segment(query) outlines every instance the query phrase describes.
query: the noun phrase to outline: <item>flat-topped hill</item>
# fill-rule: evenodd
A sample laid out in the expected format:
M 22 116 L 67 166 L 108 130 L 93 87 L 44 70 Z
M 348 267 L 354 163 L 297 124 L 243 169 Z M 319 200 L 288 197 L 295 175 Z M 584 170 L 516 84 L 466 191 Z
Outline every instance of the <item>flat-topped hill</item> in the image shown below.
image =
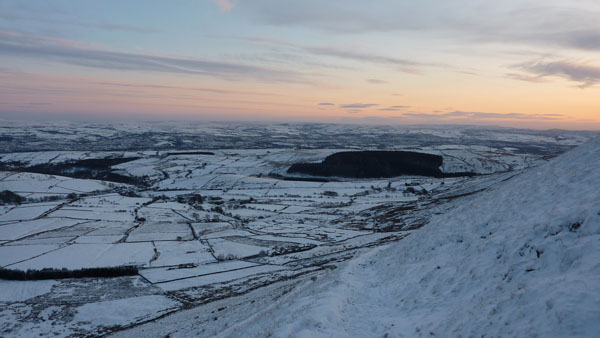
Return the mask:
M 438 155 L 414 152 L 402 151 L 347 151 L 333 154 L 327 157 L 320 163 L 298 163 L 294 164 L 288 169 L 287 173 L 292 174 L 302 174 L 316 176 L 358 178 L 377 178 L 394 177 L 404 175 L 412 175 L 437 177 L 473 175 L 472 173 L 457 173 L 449 174 L 443 173 L 440 169 L 443 163 L 443 158 Z

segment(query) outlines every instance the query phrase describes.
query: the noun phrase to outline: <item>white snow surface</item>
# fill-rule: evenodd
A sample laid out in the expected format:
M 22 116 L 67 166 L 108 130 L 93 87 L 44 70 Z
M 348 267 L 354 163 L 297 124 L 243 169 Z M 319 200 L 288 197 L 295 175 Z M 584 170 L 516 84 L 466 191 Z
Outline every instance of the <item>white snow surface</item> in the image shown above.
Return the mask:
M 9 302 L 24 301 L 50 292 L 54 285 L 58 284 L 58 282 L 54 280 L 28 281 L 25 283 L 18 281 L 0 280 L 0 302 Z
M 221 336 L 378 337 L 597 337 L 600 327 L 600 139 L 596 138 L 540 167 L 531 170 L 487 191 L 467 199 L 457 200 L 455 208 L 445 214 L 434 217 L 430 223 L 399 242 L 373 250 L 348 262 L 336 272 L 296 290 L 276 304 L 223 331 Z
M 132 322 L 140 321 L 150 319 L 158 316 L 163 313 L 176 308 L 177 302 L 160 295 L 150 295 L 144 296 L 85 304 L 77 308 L 74 318 L 74 322 L 85 323 L 100 327 L 110 323 L 114 325 L 126 325 Z

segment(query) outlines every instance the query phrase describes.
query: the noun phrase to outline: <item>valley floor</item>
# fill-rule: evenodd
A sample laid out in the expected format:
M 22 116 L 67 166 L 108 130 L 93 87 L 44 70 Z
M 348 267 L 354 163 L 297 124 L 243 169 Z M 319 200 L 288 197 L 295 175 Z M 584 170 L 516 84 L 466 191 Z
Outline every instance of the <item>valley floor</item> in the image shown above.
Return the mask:
M 0 280 L 0 337 L 53 336 L 65 337 L 117 335 L 122 336 L 265 336 L 408 336 L 451 333 L 466 336 L 497 332 L 496 336 L 536 333 L 531 327 L 545 327 L 545 321 L 534 321 L 523 329 L 514 326 L 519 317 L 532 318 L 527 310 L 540 313 L 564 324 L 548 327 L 560 333 L 585 334 L 596 327 L 588 325 L 590 318 L 597 318 L 598 308 L 589 304 L 597 299 L 597 274 L 588 273 L 589 264 L 597 264 L 597 224 L 591 212 L 600 212 L 590 200 L 600 200 L 597 175 L 589 172 L 597 153 L 567 153 L 574 166 L 558 165 L 546 155 L 557 149 L 553 139 L 531 146 L 529 134 L 520 141 L 511 139 L 511 145 L 522 143 L 524 148 L 448 144 L 410 148 L 444 156 L 444 172 L 477 172 L 480 176 L 441 178 L 406 176 L 383 179 L 337 179 L 325 182 L 307 177 L 283 177 L 292 163 L 320 161 L 337 149 L 216 149 L 194 152 L 160 151 L 113 151 L 109 152 L 55 151 L 0 154 L 0 191 L 10 191 L 23 199 L 20 204 L 0 204 L 0 268 L 12 270 L 77 269 L 131 266 L 139 270 L 135 276 L 29 281 Z M 534 278 L 540 274 L 557 284 L 567 284 L 577 295 L 572 302 L 589 305 L 585 315 L 576 309 L 564 310 L 565 290 Z M 524 297 L 531 289 L 549 290 L 549 297 Z M 469 326 L 463 319 L 486 315 Z M 589 252 L 589 261 L 582 262 L 583 252 Z M 573 323 L 582 331 L 566 328 Z M 485 324 L 493 319 L 497 326 Z

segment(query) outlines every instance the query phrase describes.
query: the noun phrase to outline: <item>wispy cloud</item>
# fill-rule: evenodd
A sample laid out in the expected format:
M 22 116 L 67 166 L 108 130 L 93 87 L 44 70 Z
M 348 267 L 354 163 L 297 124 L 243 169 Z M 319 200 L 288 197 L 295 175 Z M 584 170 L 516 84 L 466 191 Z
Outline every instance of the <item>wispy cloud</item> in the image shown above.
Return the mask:
M 142 54 L 117 52 L 87 47 L 76 42 L 65 40 L 55 41 L 51 39 L 40 38 L 11 33 L 0 32 L 0 53 L 20 57 L 26 57 L 75 65 L 86 67 L 128 71 L 146 71 L 176 73 L 210 76 L 233 80 L 243 77 L 262 81 L 287 82 L 306 82 L 301 74 L 264 67 L 218 61 L 181 58 Z
M 358 103 L 354 103 L 352 104 L 340 104 L 341 109 L 342 108 L 349 109 L 362 109 L 374 107 L 378 106 L 380 104 L 368 104 Z
M 279 94 L 250 91 L 246 91 L 223 89 L 218 88 L 196 87 L 175 86 L 171 85 L 149 84 L 107 81 L 90 81 L 89 83 L 91 84 L 110 87 L 117 87 L 139 89 L 174 89 L 180 91 L 189 91 L 227 95 L 240 95 L 263 96 L 280 96 Z M 20 74 L 20 76 L 24 76 L 24 74 Z
M 395 105 L 390 107 L 382 108 L 378 109 L 378 110 L 383 111 L 402 111 L 411 108 L 411 106 L 403 105 Z
M 420 63 L 412 60 L 410 60 L 392 57 L 378 55 L 370 53 L 365 53 L 351 50 L 328 47 L 305 47 L 306 50 L 315 54 L 330 56 L 334 56 L 340 58 L 377 63 L 391 64 L 401 66 L 413 66 L 420 65 Z
M 303 49 L 313 54 L 325 56 L 329 56 L 344 59 L 362 62 L 366 62 L 378 64 L 390 65 L 395 66 L 397 70 L 411 74 L 420 73 L 420 69 L 418 67 L 426 65 L 426 64 L 412 60 L 374 54 L 375 53 L 366 53 L 353 50 L 329 47 L 303 47 Z
M 375 84 L 384 84 L 388 83 L 387 81 L 378 79 L 368 79 L 366 80 L 368 83 Z
M 531 82 L 535 83 L 546 82 L 545 79 L 541 76 L 537 75 L 533 76 L 524 74 L 514 73 L 510 73 L 506 74 L 506 77 L 509 78 L 522 81 Z
M 552 62 L 538 61 L 525 63 L 515 66 L 518 68 L 531 74 L 520 77 L 511 76 L 521 80 L 533 80 L 540 79 L 551 76 L 564 78 L 578 83 L 580 88 L 584 88 L 592 86 L 600 82 L 600 68 L 589 63 L 580 63 L 562 60 L 563 61 L 550 61 Z
M 448 67 L 448 65 L 429 63 L 379 54 L 371 52 L 359 51 L 351 47 L 311 46 L 302 45 L 280 40 L 257 37 L 242 36 L 220 35 L 207 35 L 209 38 L 237 40 L 257 44 L 266 44 L 275 46 L 279 48 L 284 48 L 294 52 L 301 52 L 316 56 L 323 56 L 347 60 L 364 63 L 376 64 L 393 67 L 394 70 L 412 74 L 421 74 L 422 68 L 427 66 Z M 374 84 L 379 83 L 386 83 L 385 81 L 377 79 L 367 79 L 367 81 Z M 328 69 L 333 66 L 327 65 Z
M 583 50 L 596 51 L 600 50 L 600 26 L 598 26 L 598 18 L 600 14 L 600 7 L 597 2 L 593 5 L 591 1 L 586 5 L 583 0 L 579 4 L 575 1 L 555 6 L 551 4 L 543 5 L 532 3 L 509 12 L 507 18 L 501 18 L 507 21 L 512 20 L 512 24 L 494 38 L 504 39 L 511 41 L 559 46 Z
M 326 102 L 322 102 L 317 105 L 322 106 L 335 106 L 335 104 L 333 103 Z

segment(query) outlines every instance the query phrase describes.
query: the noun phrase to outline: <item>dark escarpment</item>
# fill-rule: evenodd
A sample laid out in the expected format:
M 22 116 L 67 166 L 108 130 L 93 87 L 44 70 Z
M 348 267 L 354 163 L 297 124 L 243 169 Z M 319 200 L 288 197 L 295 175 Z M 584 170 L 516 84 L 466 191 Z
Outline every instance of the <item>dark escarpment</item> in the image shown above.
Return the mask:
M 338 152 L 327 157 L 320 163 L 297 163 L 292 165 L 287 172 L 289 174 L 301 174 L 315 176 L 357 178 L 386 178 L 407 175 L 438 177 L 473 176 L 473 173 L 443 173 L 440 169 L 443 163 L 443 158 L 438 155 L 404 151 L 350 151 L 346 152 Z
M 0 170 L 26 172 L 50 175 L 57 175 L 81 179 L 90 179 L 129 184 L 141 186 L 145 186 L 147 183 L 144 179 L 136 177 L 122 175 L 113 171 L 112 166 L 132 161 L 139 159 L 139 157 L 123 157 L 121 158 L 100 158 L 77 160 L 73 160 L 57 163 L 46 163 L 29 166 L 19 162 L 0 162 Z

